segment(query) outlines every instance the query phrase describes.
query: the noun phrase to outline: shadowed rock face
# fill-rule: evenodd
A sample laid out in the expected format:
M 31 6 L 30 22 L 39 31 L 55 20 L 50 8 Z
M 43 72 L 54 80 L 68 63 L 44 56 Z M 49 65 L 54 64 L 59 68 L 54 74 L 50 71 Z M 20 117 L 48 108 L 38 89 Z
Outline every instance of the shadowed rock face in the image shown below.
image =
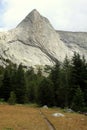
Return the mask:
M 35 66 L 39 65 L 41 66 L 48 65 L 52 65 L 58 60 L 62 62 L 64 59 L 66 55 L 70 58 L 72 57 L 74 51 L 79 52 L 82 56 L 83 54 L 86 56 L 86 60 L 87 58 L 86 53 L 87 55 L 87 33 L 77 33 L 69 32 L 57 31 L 53 28 L 48 19 L 40 15 L 40 14 L 37 10 L 33 10 L 16 28 L 7 32 L 1 33 L 0 34 L 0 64 L 5 64 L 5 60 L 4 62 L 3 59 L 8 59 L 12 61 L 14 63 L 19 64 L 21 63 L 26 66 Z

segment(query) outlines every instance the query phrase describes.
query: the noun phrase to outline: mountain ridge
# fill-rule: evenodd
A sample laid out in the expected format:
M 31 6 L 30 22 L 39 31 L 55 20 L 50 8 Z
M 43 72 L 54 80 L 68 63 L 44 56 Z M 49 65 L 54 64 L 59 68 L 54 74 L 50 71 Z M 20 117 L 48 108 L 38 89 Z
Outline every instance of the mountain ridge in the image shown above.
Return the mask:
M 63 62 L 64 59 L 66 55 L 70 58 L 74 55 L 73 54 L 75 51 L 81 54 L 81 55 L 85 55 L 87 60 L 87 55 L 86 57 L 87 51 L 87 33 L 73 32 L 59 31 L 54 29 L 49 20 L 41 15 L 35 8 L 34 10 L 29 13 L 18 25 L 16 28 L 4 33 L 0 33 L 0 57 L 3 57 L 4 59 L 8 59 L 12 61 L 14 63 L 19 64 L 21 63 L 26 66 L 34 66 L 34 67 L 38 65 L 42 66 L 47 65 L 52 65 L 57 61 Z M 0 64 L 2 64 L 2 58 L 0 58 Z

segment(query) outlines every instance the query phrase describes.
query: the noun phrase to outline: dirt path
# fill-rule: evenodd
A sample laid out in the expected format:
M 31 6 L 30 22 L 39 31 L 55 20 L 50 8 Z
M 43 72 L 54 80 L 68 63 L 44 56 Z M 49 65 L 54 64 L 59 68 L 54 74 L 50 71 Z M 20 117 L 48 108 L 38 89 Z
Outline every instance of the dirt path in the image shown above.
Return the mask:
M 56 128 L 54 126 L 48 119 L 41 110 L 40 108 L 40 113 L 43 118 L 47 124 L 49 128 L 49 130 L 56 130 Z

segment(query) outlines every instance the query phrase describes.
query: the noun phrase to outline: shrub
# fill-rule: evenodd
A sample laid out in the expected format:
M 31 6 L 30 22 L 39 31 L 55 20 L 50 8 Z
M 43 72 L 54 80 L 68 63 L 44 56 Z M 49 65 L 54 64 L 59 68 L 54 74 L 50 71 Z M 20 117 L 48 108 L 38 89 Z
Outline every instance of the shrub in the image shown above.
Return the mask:
M 10 105 L 14 105 L 16 102 L 16 94 L 12 91 L 10 94 L 10 96 L 8 100 L 8 102 Z

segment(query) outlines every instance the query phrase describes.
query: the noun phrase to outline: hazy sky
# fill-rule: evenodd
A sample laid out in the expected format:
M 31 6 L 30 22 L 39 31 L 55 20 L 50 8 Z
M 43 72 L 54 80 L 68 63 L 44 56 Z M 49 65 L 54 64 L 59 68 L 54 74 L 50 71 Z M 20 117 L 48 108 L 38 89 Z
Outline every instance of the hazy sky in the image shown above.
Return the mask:
M 83 31 L 87 31 L 87 0 L 0 0 L 0 30 L 6 29 L 10 29 L 15 27 L 26 15 L 34 9 L 37 9 L 41 14 L 49 19 L 51 23 L 54 27 L 54 28 L 58 30 L 62 30 Z

